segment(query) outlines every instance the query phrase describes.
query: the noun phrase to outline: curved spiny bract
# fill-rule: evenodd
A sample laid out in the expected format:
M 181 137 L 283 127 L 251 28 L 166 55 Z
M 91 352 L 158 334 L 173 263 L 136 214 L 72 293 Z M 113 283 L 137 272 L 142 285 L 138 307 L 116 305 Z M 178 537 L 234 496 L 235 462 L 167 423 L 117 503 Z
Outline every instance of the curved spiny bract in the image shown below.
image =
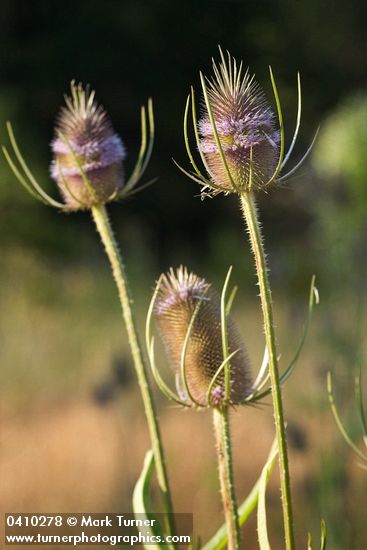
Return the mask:
M 207 394 L 210 383 L 223 362 L 223 355 L 221 325 L 221 308 L 219 296 L 204 279 L 188 272 L 186 268 L 181 267 L 175 271 L 172 270 L 162 277 L 154 307 L 154 314 L 169 361 L 176 374 L 176 386 L 181 399 L 194 405 L 220 407 L 225 405 L 224 369 L 219 374 L 212 388 L 209 400 Z M 243 401 L 250 391 L 251 383 L 248 357 L 234 321 L 228 316 L 227 323 L 229 353 L 236 351 L 230 362 L 230 387 L 229 404 L 236 405 Z M 188 392 L 181 374 L 181 366 L 182 352 L 189 327 L 193 318 L 193 323 L 186 351 L 185 369 Z
M 55 138 L 51 144 L 54 157 L 50 170 L 52 178 L 56 181 L 65 202 L 66 208 L 70 210 L 86 209 L 91 207 L 95 204 L 103 204 L 116 197 L 123 185 L 123 167 L 122 162 L 125 157 L 125 150 L 120 138 L 114 131 L 111 123 L 105 110 L 95 100 L 95 92 L 76 84 L 72 81 L 71 88 L 72 97 L 65 97 L 66 106 L 61 109 L 57 122 L 55 132 Z

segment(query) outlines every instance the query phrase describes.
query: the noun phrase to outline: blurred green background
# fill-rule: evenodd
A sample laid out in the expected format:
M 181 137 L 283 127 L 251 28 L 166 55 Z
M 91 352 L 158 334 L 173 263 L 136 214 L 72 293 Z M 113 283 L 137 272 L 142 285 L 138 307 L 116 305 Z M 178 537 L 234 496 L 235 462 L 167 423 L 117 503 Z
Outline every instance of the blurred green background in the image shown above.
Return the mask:
M 150 293 L 161 270 L 183 263 L 220 286 L 230 263 L 240 290 L 234 312 L 240 324 L 256 370 L 264 345 L 252 261 L 235 197 L 200 200 L 197 186 L 178 172 L 171 159 L 188 166 L 182 134 L 183 109 L 191 84 L 199 88 L 198 71 L 210 72 L 211 57 L 218 57 L 218 43 L 247 64 L 271 99 L 268 65 L 274 70 L 283 107 L 287 140 L 291 140 L 297 109 L 296 73 L 301 72 L 303 91 L 303 118 L 299 141 L 293 156 L 294 164 L 307 147 L 318 125 L 322 126 L 314 151 L 302 168 L 280 189 L 259 197 L 273 287 L 280 348 L 285 367 L 302 329 L 310 278 L 315 272 L 321 297 L 306 350 L 294 376 L 284 392 L 291 439 L 298 541 L 305 547 L 307 529 L 318 535 L 320 517 L 326 517 L 331 549 L 361 549 L 367 547 L 365 512 L 366 474 L 344 446 L 332 421 L 327 402 L 325 377 L 328 369 L 334 372 L 337 397 L 348 426 L 357 442 L 361 440 L 352 395 L 355 369 L 365 362 L 366 347 L 367 163 L 366 3 L 362 2 L 320 1 L 156 1 L 54 2 L 2 0 L 0 14 L 0 142 L 7 143 L 5 121 L 11 119 L 21 148 L 36 176 L 51 193 L 57 193 L 48 177 L 53 123 L 72 78 L 92 85 L 128 149 L 127 171 L 132 168 L 139 146 L 139 107 L 150 96 L 154 99 L 157 138 L 147 177 L 160 176 L 157 184 L 123 203 L 111 205 L 109 209 L 128 268 L 142 329 Z M 148 443 L 112 279 L 88 213 L 64 215 L 33 201 L 18 185 L 3 159 L 0 170 L 0 327 L 2 379 L 1 388 L 1 484 L 4 510 L 128 511 L 130 494 Z M 209 536 L 221 520 L 209 415 L 178 412 L 158 396 L 174 484 L 177 510 L 194 512 L 197 529 Z M 272 438 L 272 418 L 269 406 L 256 411 L 240 410 L 234 416 L 236 470 L 240 495 L 244 496 L 259 472 Z M 269 498 L 274 547 L 281 547 L 279 504 L 275 479 Z M 256 534 L 254 521 L 244 531 L 255 546 Z M 188 461 L 187 445 L 195 459 Z

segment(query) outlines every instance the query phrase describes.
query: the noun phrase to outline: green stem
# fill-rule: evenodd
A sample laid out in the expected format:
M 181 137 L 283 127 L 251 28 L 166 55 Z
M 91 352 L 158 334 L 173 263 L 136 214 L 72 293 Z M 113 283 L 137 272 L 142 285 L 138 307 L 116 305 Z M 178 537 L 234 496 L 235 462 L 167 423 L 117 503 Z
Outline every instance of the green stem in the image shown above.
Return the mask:
M 228 550 L 238 550 L 240 547 L 240 530 L 233 474 L 230 434 L 228 407 L 221 409 L 214 408 L 213 413 L 214 429 L 216 441 L 219 475 L 224 512 L 228 535 Z
M 263 312 L 266 343 L 269 355 L 269 368 L 272 391 L 275 425 L 277 439 L 279 451 L 279 463 L 284 526 L 286 550 L 294 550 L 293 514 L 292 508 L 287 446 L 279 372 L 273 319 L 271 289 L 268 278 L 265 252 L 262 240 L 261 230 L 257 215 L 256 203 L 251 192 L 241 194 L 241 204 L 251 243 L 255 261 L 260 291 L 260 296 Z
M 148 379 L 147 372 L 138 336 L 136 324 L 132 309 L 133 301 L 127 283 L 125 268 L 109 220 L 105 206 L 101 204 L 92 207 L 92 215 L 111 265 L 113 274 L 117 287 L 131 351 L 143 401 L 154 455 L 156 471 L 159 485 L 162 493 L 165 509 L 168 515 L 167 522 L 170 534 L 174 534 L 174 525 L 172 513 L 172 505 L 168 479 L 159 427 L 151 390 Z

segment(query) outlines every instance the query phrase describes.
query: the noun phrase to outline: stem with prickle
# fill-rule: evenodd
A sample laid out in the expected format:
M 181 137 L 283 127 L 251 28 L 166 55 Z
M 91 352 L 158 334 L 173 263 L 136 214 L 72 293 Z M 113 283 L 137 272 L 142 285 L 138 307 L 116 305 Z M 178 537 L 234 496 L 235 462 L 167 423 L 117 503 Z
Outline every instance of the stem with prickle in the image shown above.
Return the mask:
M 228 534 L 228 550 L 238 550 L 240 547 L 240 530 L 234 482 L 230 433 L 228 405 L 221 409 L 217 408 L 213 409 L 214 430 L 215 434 L 221 492 L 225 518 Z
M 255 260 L 256 268 L 260 291 L 260 296 L 263 313 L 266 342 L 269 355 L 269 368 L 272 391 L 275 425 L 279 451 L 279 461 L 281 489 L 286 550 L 294 550 L 293 518 L 287 445 L 281 392 L 273 317 L 271 290 L 268 278 L 266 259 L 257 212 L 255 200 L 251 192 L 246 192 L 241 195 L 241 205 Z
M 92 216 L 110 262 L 113 274 L 117 287 L 131 351 L 143 401 L 154 455 L 157 476 L 168 518 L 167 523 L 170 534 L 174 534 L 174 523 L 172 513 L 172 505 L 167 472 L 165 462 L 161 437 L 151 390 L 148 379 L 147 372 L 138 336 L 136 324 L 132 309 L 133 301 L 127 283 L 125 268 L 114 235 L 105 206 L 101 203 L 92 207 Z

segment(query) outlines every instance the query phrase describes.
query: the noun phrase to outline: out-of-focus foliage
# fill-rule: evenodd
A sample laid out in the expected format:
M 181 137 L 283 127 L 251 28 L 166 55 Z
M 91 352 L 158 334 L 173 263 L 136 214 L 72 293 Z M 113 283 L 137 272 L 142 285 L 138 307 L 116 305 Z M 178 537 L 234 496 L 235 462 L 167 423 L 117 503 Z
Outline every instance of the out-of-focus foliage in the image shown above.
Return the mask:
M 324 251 L 327 261 L 320 262 L 321 268 L 332 285 L 347 287 L 348 280 L 356 289 L 362 290 L 365 286 L 366 254 L 362 253 L 366 248 L 367 222 L 367 164 L 366 160 L 367 142 L 367 94 L 358 94 L 347 99 L 334 111 L 326 119 L 323 123 L 318 142 L 313 155 L 313 164 L 319 179 L 317 199 L 315 206 L 317 239 L 320 247 L 319 252 Z
M 366 159 L 367 143 L 367 94 L 360 94 L 349 98 L 328 117 L 323 123 L 314 157 L 314 164 L 317 171 L 323 179 L 336 191 L 342 182 L 344 194 L 344 210 L 353 211 L 356 222 L 365 221 L 367 201 L 367 163 Z

